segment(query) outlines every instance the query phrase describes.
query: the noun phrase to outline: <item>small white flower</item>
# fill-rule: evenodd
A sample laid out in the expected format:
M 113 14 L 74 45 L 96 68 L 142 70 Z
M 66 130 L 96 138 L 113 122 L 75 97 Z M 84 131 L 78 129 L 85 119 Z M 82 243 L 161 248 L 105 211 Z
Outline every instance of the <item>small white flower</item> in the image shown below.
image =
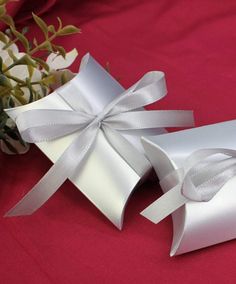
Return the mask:
M 32 76 L 31 77 L 31 82 L 37 82 L 41 80 L 44 74 L 52 73 L 55 77 L 56 83 L 51 87 L 55 88 L 60 86 L 60 82 L 58 79 L 61 74 L 60 70 L 62 70 L 68 67 L 73 63 L 76 58 L 78 54 L 77 50 L 75 48 L 66 54 L 65 58 L 57 53 L 51 53 L 48 57 L 46 61 L 49 67 L 49 72 L 43 69 L 33 68 Z M 23 57 L 27 53 L 20 52 L 16 44 L 12 44 L 6 49 L 2 48 L 6 45 L 0 40 L 0 56 L 3 61 L 3 67 L 4 69 L 8 67 L 13 64 L 13 60 L 8 54 L 7 50 L 11 49 L 15 57 L 19 59 Z M 30 77 L 29 71 L 27 65 L 17 65 L 13 67 L 8 70 L 9 75 L 17 78 L 23 81 Z M 32 85 L 32 89 L 41 97 L 45 96 L 45 90 L 47 95 L 50 91 L 48 88 L 43 90 L 40 84 Z M 29 89 L 26 87 L 20 87 L 24 94 L 23 97 L 27 102 L 29 101 L 30 93 Z M 13 98 L 16 106 L 22 105 L 14 96 Z M 66 73 L 68 73 L 68 78 L 72 78 L 74 74 L 66 70 Z M 14 80 L 10 79 L 10 83 L 14 86 L 18 83 Z
M 53 53 L 50 54 L 47 59 L 46 62 L 49 66 L 50 70 L 59 70 L 64 69 L 70 66 L 75 60 L 78 55 L 77 49 L 75 48 L 70 51 L 71 52 L 66 53 L 66 55 L 64 59 L 63 56 Z
M 14 54 L 17 54 L 19 51 L 17 45 L 13 43 L 13 44 L 10 45 L 7 49 L 3 49 L 6 44 L 1 41 L 0 42 L 0 56 L 2 59 L 4 63 L 5 61 L 9 56 L 7 50 L 12 50 Z M 5 36 L 8 41 L 9 41 L 9 38 L 6 36 Z

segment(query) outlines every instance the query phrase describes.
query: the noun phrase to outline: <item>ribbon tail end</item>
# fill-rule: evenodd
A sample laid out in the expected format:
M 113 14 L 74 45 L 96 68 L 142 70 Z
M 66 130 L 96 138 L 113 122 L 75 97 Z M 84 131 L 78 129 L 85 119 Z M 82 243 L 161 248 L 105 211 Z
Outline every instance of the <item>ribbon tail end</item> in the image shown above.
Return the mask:
M 142 211 L 140 214 L 151 221 L 152 222 L 156 224 L 158 223 L 170 215 L 176 210 L 182 206 L 187 202 L 187 200 L 181 193 L 181 187 L 177 185 L 176 187 L 164 194 L 158 199 Z
M 155 214 L 153 214 L 153 212 L 150 207 L 149 207 L 145 209 L 141 212 L 140 213 L 142 216 L 146 218 L 150 221 L 155 224 L 157 224 L 163 220 L 163 218 L 159 215 L 158 217 L 155 212 Z
M 17 214 L 13 214 L 15 213 L 10 211 L 12 210 L 9 210 L 9 211 L 5 213 L 3 217 L 6 218 L 20 216 Z
M 22 208 L 16 208 L 16 206 L 12 208 L 4 214 L 4 218 L 7 217 L 7 218 L 10 217 L 14 217 L 23 216 L 30 215 L 35 211 L 29 210 L 25 211 L 25 210 L 20 209 Z
M 190 110 L 191 111 L 182 111 L 182 113 L 179 113 L 183 115 L 183 125 L 180 125 L 181 128 L 181 126 L 188 127 L 194 127 L 195 125 L 195 123 L 194 112 Z
M 195 123 L 194 112 L 192 111 L 190 111 L 191 115 L 190 113 L 190 119 L 189 126 L 191 127 L 195 127 Z

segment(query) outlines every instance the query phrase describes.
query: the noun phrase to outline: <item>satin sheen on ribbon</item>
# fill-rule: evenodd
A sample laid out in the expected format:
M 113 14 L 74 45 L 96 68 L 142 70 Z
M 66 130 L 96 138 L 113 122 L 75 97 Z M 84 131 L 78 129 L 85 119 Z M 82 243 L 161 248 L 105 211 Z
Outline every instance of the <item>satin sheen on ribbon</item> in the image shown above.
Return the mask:
M 146 154 L 154 168 L 159 180 L 162 181 L 160 185 L 167 202 L 163 201 L 162 207 L 158 207 L 159 213 L 153 209 L 153 222 L 157 222 L 174 210 L 171 215 L 173 226 L 173 235 L 170 256 L 175 256 L 231 240 L 236 238 L 236 204 L 235 193 L 236 175 L 230 173 L 231 169 L 227 172 L 228 166 L 234 165 L 235 152 L 228 152 L 228 149 L 235 149 L 236 134 L 236 120 L 228 121 L 160 135 L 150 136 L 143 136 L 142 143 Z M 198 189 L 201 194 L 196 196 L 194 188 L 192 196 L 188 196 L 190 187 L 186 182 L 187 197 L 183 195 L 183 187 L 179 188 L 179 192 L 173 193 L 173 188 L 180 184 L 182 187 L 184 178 L 188 172 L 191 179 L 195 187 L 203 187 Z M 215 180 L 214 176 L 224 172 L 226 179 L 229 173 L 231 177 L 227 180 L 223 179 L 221 175 L 218 181 Z M 184 204 L 184 205 L 177 209 L 173 208 L 173 204 Z M 218 191 L 219 182 L 224 185 Z M 212 186 L 209 192 L 209 186 L 215 183 L 216 187 Z M 189 172 L 192 167 L 196 170 Z M 226 149 L 225 153 L 220 152 L 223 150 Z M 186 161 L 190 161 L 187 167 Z M 194 152 L 198 154 L 191 156 Z M 166 210 L 164 215 L 162 209 Z M 169 174 L 171 178 L 166 178 Z M 168 198 L 165 194 L 169 193 Z M 193 160 L 188 158 L 192 156 Z
M 75 172 L 79 171 L 90 154 L 95 144 L 98 133 L 102 131 L 106 138 L 117 153 L 141 176 L 150 164 L 143 154 L 138 151 L 121 133 L 131 130 L 133 131 L 160 127 L 193 126 L 193 121 L 192 112 L 186 111 L 145 111 L 140 108 L 159 100 L 165 96 L 167 91 L 163 72 L 154 71 L 148 73 L 134 85 L 112 101 L 99 113 L 95 113 L 92 106 L 88 101 L 81 99 L 79 104 L 76 96 L 68 91 L 66 87 L 72 83 L 70 82 L 58 89 L 57 93 L 66 104 L 70 106 L 71 110 L 39 109 L 34 109 L 23 112 L 18 115 L 16 119 L 17 126 L 24 140 L 31 143 L 37 143 L 45 141 L 52 141 L 70 134 L 79 132 L 74 140 L 40 181 L 11 209 L 7 212 L 6 216 L 10 216 L 27 215 L 31 214 L 44 204 L 57 190 L 64 182 L 66 179 L 71 177 Z M 77 88 L 78 94 L 85 91 L 87 87 L 87 79 L 81 71 L 73 80 L 73 88 Z M 96 76 L 96 65 L 92 73 Z M 90 77 L 91 84 L 95 78 Z
M 173 187 L 140 213 L 145 217 L 156 224 L 185 204 L 190 201 L 195 201 L 202 202 L 211 200 L 226 183 L 236 175 L 236 150 L 228 149 L 215 148 L 213 149 L 203 149 L 193 152 L 185 161 L 183 167 L 175 170 L 170 173 L 163 178 L 160 183 L 163 188 Z

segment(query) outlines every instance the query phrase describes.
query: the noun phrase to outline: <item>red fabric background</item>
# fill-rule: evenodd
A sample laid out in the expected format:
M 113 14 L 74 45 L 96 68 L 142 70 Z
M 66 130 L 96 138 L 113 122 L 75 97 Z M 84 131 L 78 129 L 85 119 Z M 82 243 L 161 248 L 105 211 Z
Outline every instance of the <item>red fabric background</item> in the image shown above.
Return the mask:
M 72 184 L 66 182 L 44 207 L 32 216 L 6 219 L 0 218 L 0 283 L 13 283 L 36 284 L 53 283 L 61 284 L 80 283 L 200 283 L 235 283 L 236 242 L 232 241 L 170 259 L 169 254 L 172 236 L 172 226 L 170 217 L 158 225 L 154 225 L 139 215 L 141 210 L 160 195 L 160 189 L 157 180 L 150 180 L 136 190 L 128 204 L 123 231 L 119 232 Z M 73 65 L 73 71 L 77 70 L 80 57 L 89 51 L 102 65 L 109 61 L 111 65 L 111 73 L 120 80 L 124 86 L 129 86 L 139 79 L 141 75 L 150 70 L 163 70 L 166 74 L 169 92 L 167 98 L 151 107 L 166 109 L 194 109 L 197 126 L 235 118 L 236 88 L 236 4 L 234 0 L 217 1 L 207 0 L 181 1 L 161 0 L 97 1 L 60 0 L 43 16 L 48 23 L 55 22 L 56 16 L 61 16 L 64 22 L 78 25 L 82 28 L 83 34 L 58 40 L 69 50 L 76 46 L 80 53 L 77 63 Z M 13 156 L 0 155 L 1 188 L 0 193 L 0 210 L 1 216 L 33 186 L 50 167 L 50 162 L 35 146 L 27 155 Z M 34 24 L 29 20 L 33 32 L 37 30 Z

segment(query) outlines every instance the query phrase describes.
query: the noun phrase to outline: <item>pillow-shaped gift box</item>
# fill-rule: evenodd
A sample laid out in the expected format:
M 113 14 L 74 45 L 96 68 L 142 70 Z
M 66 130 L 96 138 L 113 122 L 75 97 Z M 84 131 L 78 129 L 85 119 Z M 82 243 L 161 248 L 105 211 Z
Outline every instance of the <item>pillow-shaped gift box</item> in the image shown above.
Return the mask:
M 231 177 L 223 186 L 212 199 L 206 202 L 198 202 L 190 200 L 174 212 L 172 213 L 173 227 L 173 240 L 170 255 L 174 256 L 233 239 L 236 237 L 236 181 L 236 177 Z M 225 122 L 161 135 L 153 137 L 145 137 L 142 139 L 143 145 L 147 155 L 153 166 L 160 181 L 166 177 L 172 172 L 183 167 L 187 157 L 193 153 L 202 149 L 236 149 L 236 120 Z M 162 190 L 165 193 L 172 189 L 162 185 Z M 141 213 L 146 217 L 150 212 L 148 208 Z
M 126 91 L 123 87 L 88 54 L 82 60 L 79 73 L 69 82 L 46 97 L 40 100 L 24 106 L 6 110 L 9 116 L 16 121 L 18 128 L 21 120 L 22 133 L 28 132 L 28 136 L 34 134 L 41 141 L 41 130 L 46 135 L 51 135 L 51 126 L 56 135 L 66 127 L 63 118 L 65 114 L 65 119 L 72 118 L 71 125 L 67 126 L 68 133 L 63 136 L 52 140 L 42 139 L 43 142 L 36 142 L 36 144 L 49 159 L 56 164 L 75 141 L 80 144 L 96 126 L 96 134 L 92 145 L 90 139 L 87 139 L 82 146 L 83 151 L 80 151 L 78 147 L 74 147 L 75 152 L 68 158 L 74 160 L 90 145 L 85 157 L 78 170 L 67 176 L 94 205 L 116 226 L 121 229 L 126 204 L 132 192 L 138 183 L 144 178 L 151 168 L 150 163 L 145 157 L 140 140 L 141 135 L 151 135 L 166 132 L 161 126 L 163 120 L 172 124 L 182 126 L 193 125 L 192 112 L 178 112 L 169 118 L 172 111 L 164 113 L 157 111 L 145 111 L 142 107 L 146 101 L 154 97 L 159 99 L 166 95 L 166 86 L 163 72 L 155 71 L 147 73 L 143 78 Z M 60 174 L 55 174 L 43 187 L 39 182 L 13 209 L 8 212 L 6 216 L 29 215 L 43 204 L 55 191 L 48 185 L 60 178 Z M 126 119 L 129 114 L 133 115 L 133 124 L 138 120 L 135 116 L 139 113 L 143 118 L 148 113 L 154 116 L 158 113 L 165 118 L 156 120 L 149 119 L 147 129 L 142 128 L 138 129 L 123 131 L 131 122 Z M 115 125 L 119 128 L 123 116 L 123 121 L 121 126 L 122 130 L 117 131 L 100 129 L 101 124 Z M 112 106 L 118 107 L 118 115 L 111 115 L 113 107 L 107 116 L 106 109 Z M 61 175 L 66 171 L 70 170 L 66 163 L 60 163 Z M 137 98 L 141 95 L 142 97 L 136 112 L 132 110 L 137 106 Z M 121 104 L 128 98 L 131 106 Z M 40 184 L 40 194 L 35 188 Z M 42 120 L 48 126 L 40 125 Z M 80 122 L 81 130 L 76 128 Z M 88 121 L 88 126 L 82 121 Z M 33 123 L 32 127 L 25 126 Z M 136 155 L 130 154 L 135 151 Z M 84 136 L 80 139 L 82 132 Z M 140 118 L 143 124 L 144 119 Z M 121 113 L 125 109 L 125 114 Z M 50 189 L 53 193 L 48 193 Z

